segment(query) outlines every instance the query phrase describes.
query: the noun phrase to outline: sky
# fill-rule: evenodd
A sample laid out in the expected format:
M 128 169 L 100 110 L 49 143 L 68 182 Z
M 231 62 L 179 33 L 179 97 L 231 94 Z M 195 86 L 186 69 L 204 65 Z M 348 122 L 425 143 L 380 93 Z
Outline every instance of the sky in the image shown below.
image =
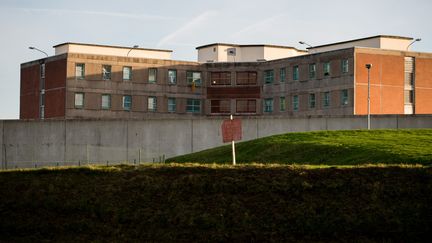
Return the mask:
M 287 0 L 187 0 L 175 1 L 161 0 L 155 1 L 139 0 L 105 1 L 93 0 L 0 0 L 0 119 L 19 119 L 20 75 L 20 64 L 45 57 L 42 53 L 27 48 L 34 46 L 46 52 L 50 55 L 54 55 L 54 45 L 66 42 L 72 42 L 127 46 L 138 45 L 145 48 L 173 49 L 173 59 L 196 61 L 197 55 L 195 47 L 209 43 L 222 42 L 245 44 L 271 44 L 292 46 L 301 49 L 306 48 L 298 43 L 301 40 L 313 45 L 319 45 L 382 34 L 422 38 L 422 41 L 414 44 L 411 49 L 415 51 L 432 52 L 432 16 L 430 12 L 432 8 L 432 0 L 364 0 L 360 1 L 340 0 L 319 0 L 297 1 Z

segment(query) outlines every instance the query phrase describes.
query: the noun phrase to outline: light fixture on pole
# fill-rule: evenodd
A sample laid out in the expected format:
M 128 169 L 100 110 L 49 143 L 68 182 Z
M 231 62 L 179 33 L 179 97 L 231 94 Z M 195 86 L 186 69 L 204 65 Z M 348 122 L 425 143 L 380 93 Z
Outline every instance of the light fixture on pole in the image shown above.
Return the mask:
M 309 48 L 313 48 L 314 47 L 309 44 L 303 41 L 299 41 L 299 44 L 305 45 L 309 47 Z
M 46 55 L 46 57 L 50 56 L 45 52 L 35 47 L 31 46 L 27 48 L 29 48 L 29 49 L 38 51 Z
M 421 40 L 421 38 L 418 38 L 416 39 L 409 44 L 406 49 L 408 51 L 410 46 L 412 45 L 416 42 L 422 41 Z
M 138 48 L 140 46 L 137 45 L 135 45 L 128 51 L 127 56 L 128 57 L 130 52 L 134 49 Z
M 367 129 L 370 130 L 370 69 L 372 68 L 372 64 L 366 64 L 365 67 L 367 68 L 368 72 L 368 86 L 367 103 Z

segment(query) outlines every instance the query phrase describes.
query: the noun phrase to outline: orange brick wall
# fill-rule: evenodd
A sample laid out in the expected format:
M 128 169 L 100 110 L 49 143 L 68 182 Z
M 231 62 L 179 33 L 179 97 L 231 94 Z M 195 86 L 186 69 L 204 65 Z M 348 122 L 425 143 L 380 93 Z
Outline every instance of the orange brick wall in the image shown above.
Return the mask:
M 354 111 L 356 115 L 363 115 L 367 114 L 367 85 L 368 81 L 367 74 L 367 69 L 365 68 L 365 64 L 369 63 L 373 65 L 371 69 L 370 77 L 371 83 L 371 114 L 404 114 L 404 57 L 401 56 L 363 53 L 355 53 L 355 104 Z
M 415 114 L 432 114 L 432 59 L 416 58 L 415 63 L 416 61 L 415 84 L 416 88 L 415 89 Z

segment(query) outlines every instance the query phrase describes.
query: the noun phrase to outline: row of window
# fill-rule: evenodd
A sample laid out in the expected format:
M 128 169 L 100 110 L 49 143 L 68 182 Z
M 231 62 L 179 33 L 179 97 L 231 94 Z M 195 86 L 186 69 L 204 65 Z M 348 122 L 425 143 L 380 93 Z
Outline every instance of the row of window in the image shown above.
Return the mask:
M 197 113 L 201 112 L 201 100 L 197 99 L 187 99 L 186 106 L 186 112 Z M 77 92 L 75 95 L 74 106 L 79 109 L 84 108 L 85 100 L 85 94 L 81 92 Z M 111 94 L 101 94 L 101 109 L 107 110 L 111 109 Z M 122 108 L 126 111 L 130 111 L 132 107 L 132 95 L 123 95 L 122 100 Z M 153 112 L 157 111 L 157 97 L 153 96 L 149 96 L 147 99 L 147 107 L 148 111 L 152 111 Z M 168 112 L 176 112 L 177 109 L 176 98 L 169 97 L 167 105 Z
M 270 70 L 265 70 L 264 73 L 264 81 L 267 85 L 274 82 L 274 70 L 272 69 Z M 308 70 L 309 76 L 308 74 L 309 79 L 313 79 L 317 77 L 317 64 L 315 63 L 311 63 L 313 64 L 309 64 Z M 331 67 L 330 62 L 324 62 L 326 63 L 322 63 L 323 67 L 322 69 L 323 71 L 323 76 L 327 77 L 330 76 L 331 72 Z M 344 73 L 348 73 L 349 69 L 349 66 L 348 59 L 342 59 L 341 62 L 341 72 Z M 295 81 L 299 80 L 299 66 L 297 65 L 292 67 L 292 80 Z M 279 71 L 280 82 L 284 82 L 287 80 L 286 73 L 286 68 L 280 68 Z
M 274 102 L 273 98 L 266 98 L 268 99 L 264 99 L 264 101 L 263 108 L 264 112 L 273 112 L 274 110 Z M 349 90 L 345 89 L 340 91 L 340 103 L 343 107 L 344 106 L 348 105 L 349 101 L 348 96 L 348 91 Z M 323 92 L 322 95 L 322 108 L 326 108 L 330 107 L 330 92 Z M 308 99 L 308 105 L 309 109 L 313 109 L 316 108 L 316 94 L 314 93 L 310 93 Z M 293 111 L 298 111 L 299 109 L 299 96 L 295 94 L 292 98 L 292 107 Z M 279 111 L 282 111 L 281 112 L 286 110 L 286 101 L 285 97 L 279 97 L 279 105 L 280 103 Z
M 243 71 L 241 72 L 236 72 L 236 85 L 257 85 L 257 71 Z M 211 85 L 231 85 L 231 72 L 225 71 L 221 72 L 211 72 Z M 201 72 L 195 71 L 186 71 L 186 78 L 187 84 L 191 85 L 200 86 L 202 83 Z M 85 79 L 85 63 L 77 63 L 75 71 L 77 79 Z M 173 85 L 177 83 L 177 69 L 168 69 L 167 78 L 168 83 Z M 274 70 L 264 70 L 264 82 L 267 84 L 273 83 L 275 78 Z M 111 65 L 102 65 L 102 80 L 111 80 Z M 132 80 L 132 66 L 123 66 L 123 81 L 128 81 Z M 148 83 L 156 83 L 157 79 L 157 68 L 148 68 Z M 309 78 L 311 79 L 316 78 L 317 72 L 317 68 L 315 63 L 309 65 Z M 331 72 L 331 67 L 330 62 L 323 63 L 323 76 L 330 76 Z M 299 66 L 297 65 L 292 67 L 292 80 L 295 81 L 299 80 Z M 280 68 L 279 71 L 280 82 L 285 82 L 287 78 L 286 75 L 286 68 Z M 343 59 L 341 62 L 341 67 L 342 73 L 348 73 L 348 59 Z
M 186 71 L 186 80 L 188 85 L 200 86 L 202 82 L 201 81 L 201 72 L 195 71 Z M 76 79 L 85 79 L 85 63 L 77 63 L 75 67 L 75 71 Z M 111 65 L 102 65 L 102 80 L 111 80 L 112 76 L 110 75 L 112 74 L 111 69 Z M 123 66 L 122 72 L 124 81 L 132 81 L 132 66 Z M 168 83 L 173 85 L 177 83 L 177 70 L 173 69 L 169 69 L 167 75 Z M 157 68 L 148 68 L 148 83 L 157 83 Z

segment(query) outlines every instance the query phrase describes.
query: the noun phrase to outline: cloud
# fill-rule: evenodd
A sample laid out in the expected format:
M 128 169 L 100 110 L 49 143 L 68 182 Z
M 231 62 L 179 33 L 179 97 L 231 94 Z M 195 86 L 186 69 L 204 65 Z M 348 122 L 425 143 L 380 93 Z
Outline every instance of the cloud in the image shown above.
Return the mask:
M 31 8 L 15 8 L 26 12 L 41 13 L 46 13 L 56 15 L 70 14 L 91 15 L 97 15 L 110 17 L 125 18 L 145 20 L 171 20 L 176 19 L 176 18 L 169 16 L 156 15 L 142 14 L 125 13 L 117 12 L 104 12 L 96 11 L 80 10 L 58 9 L 51 9 Z
M 239 31 L 236 32 L 231 35 L 231 37 L 236 39 L 240 37 L 245 34 L 253 32 L 254 33 L 258 32 L 256 31 L 264 28 L 267 29 L 272 29 L 271 23 L 275 22 L 280 18 L 284 17 L 285 16 L 284 14 L 280 14 L 260 21 L 251 25 L 247 26 Z
M 168 43 L 173 44 L 172 41 L 188 32 L 199 27 L 204 24 L 206 20 L 218 14 L 216 13 L 218 12 L 210 10 L 212 11 L 206 11 L 203 13 L 197 16 L 185 23 L 185 24 L 175 31 L 169 34 L 164 37 L 157 43 L 157 47 L 160 47 Z

